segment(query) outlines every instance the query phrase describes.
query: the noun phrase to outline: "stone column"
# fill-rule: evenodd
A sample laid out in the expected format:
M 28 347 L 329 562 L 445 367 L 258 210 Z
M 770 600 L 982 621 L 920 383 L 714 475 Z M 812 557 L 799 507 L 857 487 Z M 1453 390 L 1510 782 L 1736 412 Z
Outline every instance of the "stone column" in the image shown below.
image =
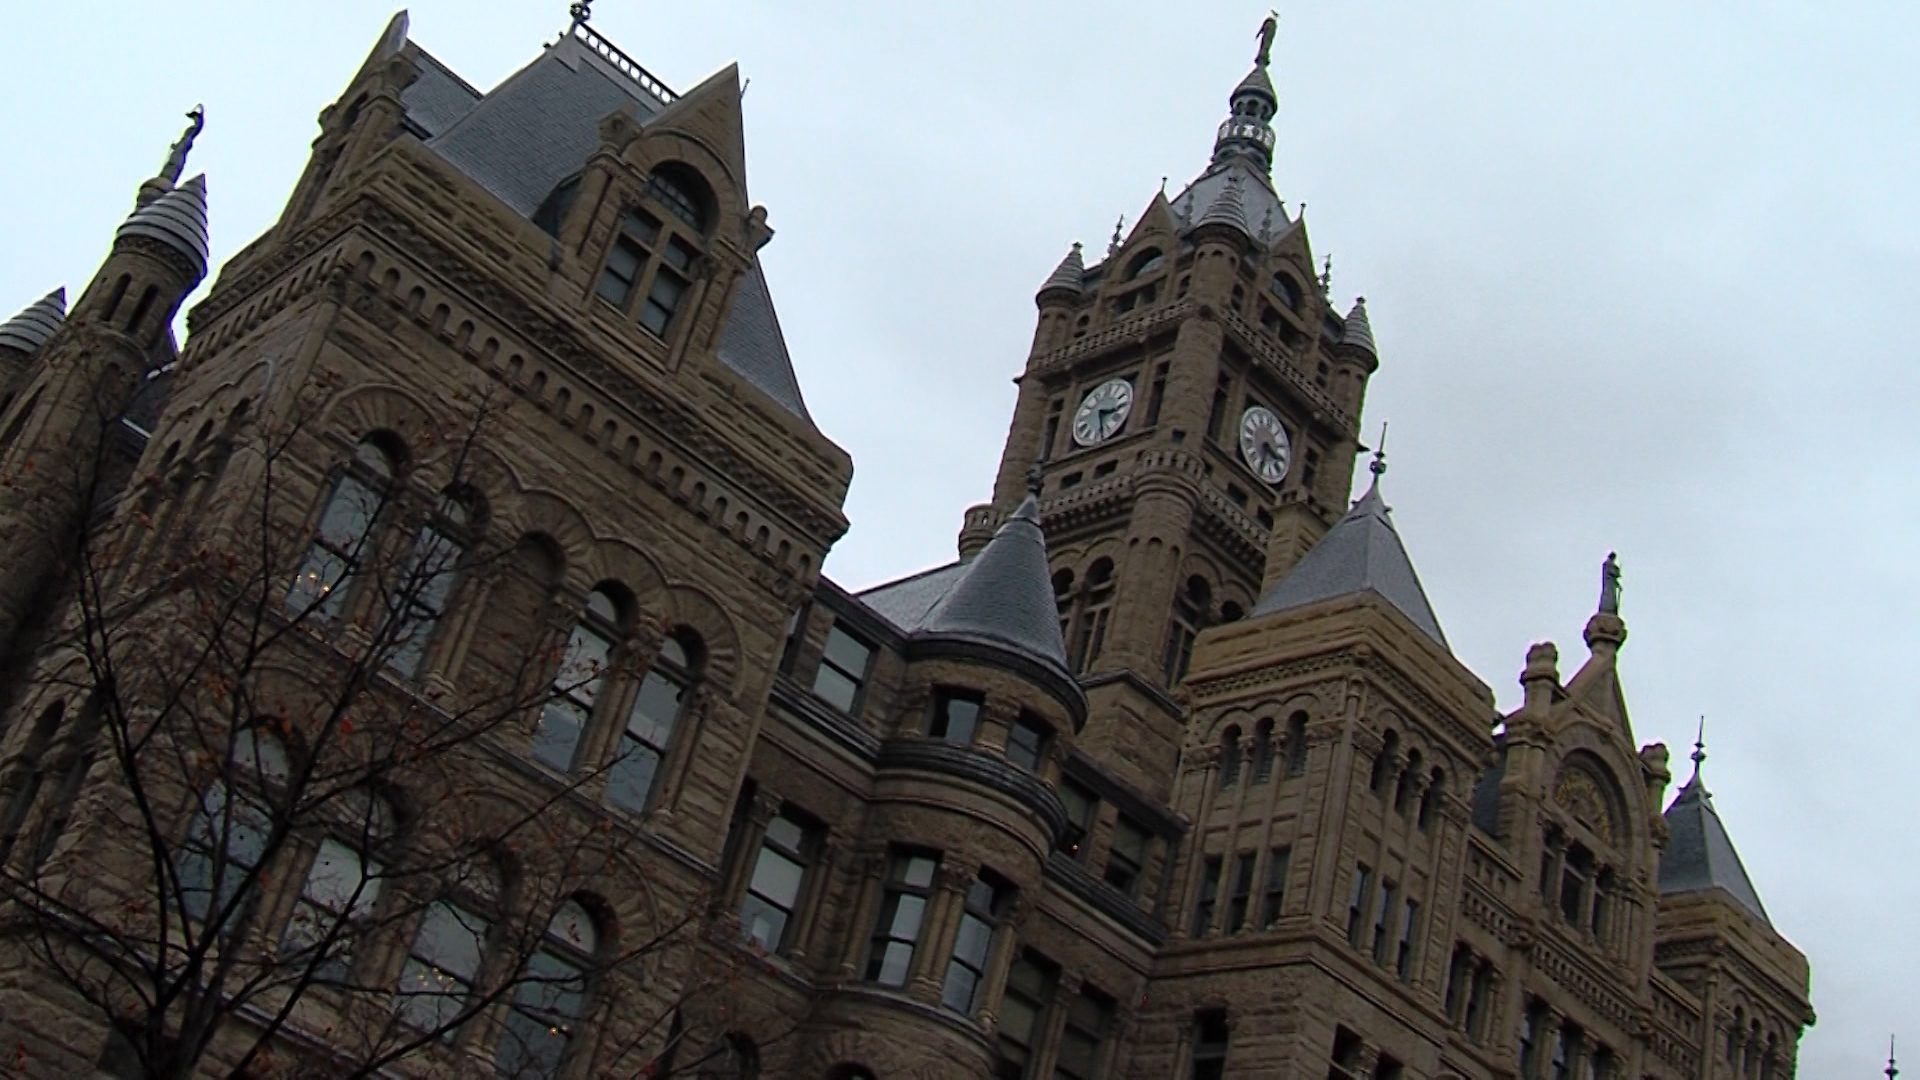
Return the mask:
M 952 951 L 967 892 L 977 875 L 978 868 L 946 861 L 936 870 L 931 895 L 908 979 L 909 992 L 932 1001 L 938 1001 L 946 963 Z
M 869 938 L 883 894 L 890 855 L 884 846 L 857 850 L 852 860 L 856 872 L 853 885 L 854 903 L 846 928 L 846 947 L 838 973 L 841 981 L 850 981 L 860 977 L 862 961 L 869 946 Z

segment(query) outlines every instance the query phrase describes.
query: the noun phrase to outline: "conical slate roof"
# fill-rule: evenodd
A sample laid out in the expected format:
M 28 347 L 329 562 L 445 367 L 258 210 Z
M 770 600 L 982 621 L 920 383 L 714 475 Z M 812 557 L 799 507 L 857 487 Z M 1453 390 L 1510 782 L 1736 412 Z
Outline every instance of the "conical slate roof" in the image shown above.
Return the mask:
M 1230 225 L 1249 237 L 1255 232 L 1247 217 L 1245 202 L 1242 193 L 1242 186 L 1237 177 L 1229 177 L 1228 182 L 1221 187 L 1218 193 L 1195 223 L 1195 228 L 1213 224 Z
M 1733 901 L 1770 927 L 1770 921 L 1697 769 L 1694 775 L 1664 814 L 1670 838 L 1661 858 L 1658 877 L 1659 890 L 1662 896 L 1719 888 L 1727 893 Z
M 1068 668 L 1037 502 L 1030 494 L 987 544 L 962 570 L 945 595 L 932 607 L 912 636 L 915 643 L 951 643 L 985 650 L 1011 660 L 1047 685 L 1076 715 L 1076 724 L 1085 712 L 1085 700 Z
M 1277 96 L 1268 73 L 1267 64 L 1261 63 L 1256 65 L 1235 88 L 1231 95 L 1231 101 L 1250 94 L 1264 96 L 1270 104 L 1277 103 Z
M 1254 607 L 1254 616 L 1270 614 L 1371 590 L 1402 612 L 1416 627 L 1445 649 L 1447 641 L 1381 496 L 1377 471 L 1374 482 L 1346 516 Z
M 1068 253 L 1041 287 L 1041 293 L 1053 289 L 1066 289 L 1077 293 L 1083 290 L 1084 284 L 1085 267 L 1080 243 L 1075 242 Z
M 1365 297 L 1359 297 L 1345 319 L 1341 342 L 1361 348 L 1371 355 L 1378 356 L 1365 305 Z
M 205 176 L 200 174 L 135 210 L 117 230 L 116 239 L 143 237 L 159 241 L 191 259 L 201 275 L 205 275 L 209 258 L 208 225 Z
M 0 326 L 0 348 L 6 348 L 29 354 L 36 352 L 54 333 L 64 320 L 66 309 L 65 290 L 62 286 L 28 307 Z

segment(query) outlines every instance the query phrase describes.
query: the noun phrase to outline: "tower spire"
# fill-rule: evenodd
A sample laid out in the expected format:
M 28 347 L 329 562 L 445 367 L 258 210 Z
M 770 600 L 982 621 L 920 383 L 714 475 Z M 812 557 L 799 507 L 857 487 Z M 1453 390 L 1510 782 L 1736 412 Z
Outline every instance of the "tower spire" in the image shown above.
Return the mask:
M 188 155 L 204 126 L 205 111 L 203 106 L 197 104 L 186 115 L 190 122 L 180 139 L 171 145 L 160 171 L 141 185 L 136 200 L 136 207 L 143 207 L 175 188 L 184 170 Z
M 1895 1036 L 1890 1034 L 1889 1039 L 1889 1052 L 1887 1064 L 1884 1073 L 1888 1080 L 1896 1080 L 1898 1073 L 1895 1057 Z
M 1212 162 L 1217 168 L 1236 157 L 1243 157 L 1259 167 L 1261 175 L 1270 173 L 1276 139 L 1270 123 L 1277 110 L 1277 99 L 1268 72 L 1273 41 L 1277 31 L 1277 16 L 1271 15 L 1262 23 L 1258 36 L 1259 44 L 1253 68 L 1230 93 L 1230 115 L 1218 129 Z
M 1694 767 L 1693 777 L 1689 784 L 1698 781 L 1702 764 L 1707 757 L 1704 747 L 1704 715 L 1699 717 L 1696 740 L 1693 751 L 1690 756 Z

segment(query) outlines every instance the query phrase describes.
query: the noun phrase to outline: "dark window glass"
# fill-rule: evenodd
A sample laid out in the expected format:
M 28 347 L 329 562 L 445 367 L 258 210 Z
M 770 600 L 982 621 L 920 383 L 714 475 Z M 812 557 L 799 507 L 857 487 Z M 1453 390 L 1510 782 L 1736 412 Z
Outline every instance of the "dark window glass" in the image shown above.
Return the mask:
M 636 284 L 647 259 L 647 252 L 627 236 L 616 239 L 610 250 L 606 264 L 596 286 L 598 295 L 617 306 L 624 308 Z
M 1050 965 L 1030 952 L 1016 959 L 1010 968 L 999 1014 L 996 1080 L 1027 1080 L 1040 1041 L 1044 1036 L 1043 1019 L 1054 992 L 1057 973 Z
M 769 821 L 741 909 L 741 922 L 745 939 L 769 951 L 779 952 L 786 944 L 789 925 L 799 900 L 818 840 L 815 830 L 783 812 Z
M 425 1031 L 440 1031 L 443 1039 L 452 1040 L 454 1020 L 459 1016 L 478 976 L 488 925 L 487 921 L 456 905 L 439 901 L 428 908 L 403 966 L 394 1008 L 401 1018 L 414 1027 Z
M 671 177 L 655 172 L 649 177 L 648 192 L 674 215 L 699 232 L 704 232 L 707 226 L 706 217 L 699 201 L 687 185 Z
M 1204 862 L 1192 921 L 1191 936 L 1197 939 L 1206 936 L 1211 927 L 1219 890 L 1222 870 L 1222 859 L 1216 856 L 1207 858 Z
M 392 461 L 374 445 L 362 443 L 348 471 L 339 477 L 323 511 L 310 548 L 287 596 L 287 608 L 297 614 L 311 612 L 324 620 L 339 616 L 346 600 L 348 579 L 358 571 L 369 543 L 375 519 L 383 509 L 385 487 L 392 477 Z
M 847 713 L 854 711 L 862 685 L 866 677 L 873 650 L 836 623 L 829 631 L 824 654 L 813 685 L 813 693 Z
M 1420 904 L 1416 901 L 1408 899 L 1403 908 L 1400 932 L 1395 961 L 1395 968 L 1399 977 L 1404 980 L 1411 976 L 1415 939 L 1415 932 Z
M 996 931 L 1009 891 L 985 879 L 975 881 L 969 888 L 951 956 L 943 979 L 942 1002 L 949 1009 L 971 1017 L 977 1010 Z
M 1263 929 L 1271 928 L 1278 921 L 1284 900 L 1286 881 L 1290 866 L 1290 847 L 1278 847 L 1269 852 L 1266 883 L 1263 898 L 1259 925 Z
M 614 636 L 619 632 L 613 622 L 618 609 L 605 593 L 597 590 L 589 596 L 588 610 L 572 632 L 532 742 L 535 759 L 562 772 L 570 770 L 581 738 L 593 714 L 611 661 Z
M 930 736 L 958 745 L 971 745 L 977 733 L 981 702 L 976 698 L 951 692 L 940 692 L 936 697 L 934 716 L 929 729 Z
M 1042 755 L 1052 733 L 1046 726 L 1024 715 L 1015 720 L 1009 732 L 1006 755 L 1011 762 L 1030 771 L 1038 771 Z
M 1129 895 L 1136 893 L 1145 862 L 1148 837 L 1146 830 L 1123 815 L 1116 821 L 1109 849 L 1108 860 L 1103 877 L 1107 884 Z
M 1372 954 L 1376 963 L 1386 962 L 1391 941 L 1391 919 L 1398 893 L 1396 883 L 1384 878 L 1380 882 L 1375 924 L 1373 929 Z
M 1089 988 L 1077 995 L 1070 1006 L 1056 1055 L 1055 1080 L 1090 1080 L 1097 1075 L 1101 1048 L 1112 1022 L 1115 1006 L 1112 1000 Z
M 1079 784 L 1070 780 L 1063 780 L 1058 787 L 1058 793 L 1066 810 L 1069 821 L 1069 837 L 1066 847 L 1067 853 L 1077 859 L 1083 858 L 1086 851 L 1086 839 L 1092 827 L 1099 805 L 1098 798 Z
M 520 1080 L 550 1080 L 560 1074 L 573 1035 L 586 1011 L 587 983 L 585 972 L 598 941 L 590 919 L 578 903 L 567 901 L 552 920 L 542 947 L 530 958 L 525 971 L 511 998 L 496 1053 L 496 1065 L 501 1075 Z
M 894 857 L 871 942 L 865 979 L 885 986 L 900 987 L 905 985 L 921 935 L 934 877 L 939 861 L 937 856 L 920 854 L 901 854 Z
M 1351 888 L 1347 934 L 1350 944 L 1357 949 L 1362 947 L 1368 903 L 1371 893 L 1371 870 L 1363 864 L 1359 864 L 1354 871 Z
M 1225 932 L 1230 934 L 1239 932 L 1245 925 L 1250 907 L 1255 874 L 1256 853 L 1244 853 L 1237 858 L 1225 927 Z
M 454 583 L 454 572 L 462 553 L 462 546 L 440 526 L 429 525 L 422 528 L 402 569 L 401 579 L 390 602 L 397 625 L 394 629 L 394 647 L 387 660 L 388 666 L 403 676 L 410 677 L 417 673 Z
M 656 272 L 652 286 L 638 316 L 639 323 L 657 336 L 664 337 L 668 327 L 688 287 L 686 280 L 663 268 Z
M 615 805 L 637 812 L 647 809 L 661 767 L 667 755 L 690 679 L 688 652 L 681 643 L 671 638 L 665 641 L 653 665 L 642 680 L 620 740 L 619 748 L 607 771 L 607 798 Z
M 1272 720 L 1262 720 L 1256 725 L 1252 751 L 1252 779 L 1254 783 L 1265 783 L 1271 778 L 1275 759 L 1275 750 Z
M 1229 1044 L 1229 1033 L 1226 1010 L 1212 1009 L 1199 1012 L 1195 1017 L 1195 1033 L 1190 1074 L 1191 1080 L 1221 1080 L 1224 1074 Z

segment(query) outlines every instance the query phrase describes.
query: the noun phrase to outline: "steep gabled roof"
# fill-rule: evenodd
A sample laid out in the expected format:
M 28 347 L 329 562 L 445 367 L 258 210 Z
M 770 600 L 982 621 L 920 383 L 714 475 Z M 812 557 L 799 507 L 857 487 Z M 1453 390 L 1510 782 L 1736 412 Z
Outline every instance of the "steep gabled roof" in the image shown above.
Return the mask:
M 1419 629 L 1444 649 L 1447 641 L 1382 498 L 1377 473 L 1373 484 L 1342 520 L 1256 605 L 1253 614 L 1258 616 L 1301 607 L 1331 599 L 1372 591 L 1399 610 Z
M 1661 896 L 1715 889 L 1723 890 L 1734 902 L 1771 928 L 1771 923 L 1697 769 L 1694 775 L 1663 815 L 1669 830 L 1669 839 L 1660 861 L 1658 881 Z

